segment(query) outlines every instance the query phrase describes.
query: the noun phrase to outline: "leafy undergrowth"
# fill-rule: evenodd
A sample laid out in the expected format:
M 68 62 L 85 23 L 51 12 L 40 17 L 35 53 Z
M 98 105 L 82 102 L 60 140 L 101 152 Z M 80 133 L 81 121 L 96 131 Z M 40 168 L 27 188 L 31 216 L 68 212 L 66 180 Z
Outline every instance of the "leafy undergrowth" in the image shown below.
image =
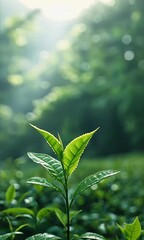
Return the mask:
M 144 209 L 143 207 L 144 191 L 143 185 L 144 181 L 144 176 L 143 172 L 144 166 L 144 154 L 129 154 L 127 155 L 115 156 L 103 159 L 82 160 L 80 164 L 80 168 L 76 170 L 74 178 L 71 178 L 70 185 L 72 189 L 75 187 L 75 183 L 79 182 L 86 176 L 100 170 L 111 169 L 121 170 L 121 173 L 113 179 L 109 179 L 99 184 L 99 186 L 95 185 L 78 198 L 76 202 L 76 210 L 84 209 L 73 222 L 74 227 L 70 230 L 74 233 L 82 234 L 86 230 L 90 232 L 96 232 L 104 236 L 108 239 L 112 240 L 116 239 L 116 234 L 119 239 L 123 239 L 117 224 L 121 225 L 125 222 L 129 223 L 133 222 L 134 218 L 138 216 L 143 229 L 144 223 Z M 54 192 L 38 186 L 33 186 L 26 184 L 26 180 L 31 176 L 44 176 L 46 173 L 43 169 L 39 170 L 28 159 L 20 158 L 11 163 L 11 160 L 7 161 L 0 171 L 0 181 L 1 185 L 0 198 L 0 234 L 2 234 L 16 230 L 19 226 L 23 225 L 23 229 L 19 229 L 25 234 L 16 236 L 15 239 L 20 239 L 22 240 L 31 235 L 38 233 L 46 232 L 57 235 L 62 236 L 61 227 L 55 215 L 51 210 L 55 207 L 60 206 L 63 208 L 61 197 Z M 12 201 L 10 201 L 10 197 L 7 197 L 6 192 L 10 185 L 14 186 L 15 191 L 11 190 L 11 197 Z M 6 211 L 2 211 L 10 208 L 18 208 L 13 212 L 12 210 Z M 47 209 L 42 208 L 47 207 Z

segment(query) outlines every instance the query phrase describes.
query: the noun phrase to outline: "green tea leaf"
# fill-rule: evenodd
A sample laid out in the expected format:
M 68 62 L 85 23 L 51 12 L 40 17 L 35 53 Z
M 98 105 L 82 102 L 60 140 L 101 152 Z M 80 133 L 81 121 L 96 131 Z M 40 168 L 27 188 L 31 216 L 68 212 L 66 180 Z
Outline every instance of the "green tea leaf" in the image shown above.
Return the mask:
M 65 227 L 66 227 L 67 221 L 67 215 L 60 210 L 61 209 L 56 208 L 55 211 L 57 217 L 63 225 Z
M 63 146 L 62 146 L 60 141 L 54 136 L 50 133 L 42 129 L 38 128 L 35 126 L 31 124 L 30 125 L 38 131 L 44 138 L 54 152 L 58 157 L 61 161 L 63 150 Z
M 55 179 L 56 180 L 60 180 L 62 183 L 63 181 L 64 176 L 62 166 L 60 162 L 60 161 L 57 160 L 46 154 L 38 153 L 33 153 L 29 152 L 28 154 L 29 158 L 31 158 L 34 162 L 39 164 L 43 166 L 43 167 L 47 169 L 51 177 Z
M 37 218 L 39 222 L 43 220 L 43 219 L 49 215 L 50 212 L 47 208 L 43 208 L 40 210 L 39 211 L 37 214 Z
M 48 216 L 50 212 L 55 210 L 55 208 L 53 207 L 47 207 L 40 209 L 38 212 L 36 218 L 37 216 L 38 221 L 42 221 L 43 219 L 44 218 Z
M 11 232 L 13 233 L 9 233 L 2 235 L 0 235 L 0 240 L 5 240 L 15 235 L 22 234 L 24 233 L 21 232 Z
M 6 192 L 6 199 L 7 203 L 11 203 L 15 196 L 15 189 L 13 185 L 9 186 L 9 187 Z
M 86 239 L 93 240 L 91 239 L 100 240 L 107 240 L 102 236 L 101 235 L 94 233 L 88 232 L 83 234 L 78 238 L 81 239 Z
M 1 213 L 12 214 L 16 215 L 21 214 L 28 214 L 33 216 L 34 214 L 35 213 L 31 210 L 27 208 L 9 208 L 0 212 L 3 212 Z
M 38 177 L 32 177 L 26 181 L 28 182 L 26 183 L 36 184 L 47 187 L 48 188 L 54 189 L 55 190 L 63 194 L 64 196 L 64 193 L 61 188 L 60 188 L 57 186 L 52 182 L 51 181 L 44 178 Z
M 89 133 L 85 134 L 82 135 L 70 142 L 66 147 L 63 153 L 63 164 L 67 174 L 68 175 L 72 174 L 75 169 L 77 168 L 79 161 L 80 158 L 89 141 L 93 135 L 98 129 L 97 127 L 97 129 Z
M 24 240 L 45 240 L 50 239 L 54 240 L 61 239 L 61 238 L 52 234 L 44 233 L 42 234 L 37 234 L 27 238 Z
M 112 176 L 120 172 L 112 170 L 103 170 L 105 171 L 101 171 L 91 175 L 85 178 L 78 186 L 72 198 L 71 205 L 73 201 L 77 196 L 90 187 L 98 183 L 104 179 L 108 177 Z
M 138 217 L 136 217 L 133 223 L 129 224 L 125 223 L 124 226 L 125 227 L 123 227 L 119 225 L 118 226 L 121 231 L 126 238 L 128 240 L 137 240 L 141 234 L 141 225 L 139 221 Z

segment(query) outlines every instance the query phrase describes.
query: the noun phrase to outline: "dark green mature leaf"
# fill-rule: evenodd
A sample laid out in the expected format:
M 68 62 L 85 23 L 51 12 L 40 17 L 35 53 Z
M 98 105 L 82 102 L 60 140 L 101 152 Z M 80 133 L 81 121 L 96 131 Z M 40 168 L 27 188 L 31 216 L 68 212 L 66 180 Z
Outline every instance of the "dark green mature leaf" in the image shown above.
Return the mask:
M 46 154 L 38 153 L 33 153 L 29 152 L 28 154 L 29 158 L 31 158 L 34 162 L 39 164 L 43 166 L 43 167 L 47 169 L 51 177 L 52 177 L 56 180 L 60 180 L 62 183 L 63 181 L 64 176 L 62 167 L 61 162 L 57 160 Z
M 9 187 L 6 192 L 6 201 L 9 203 L 11 203 L 15 196 L 15 189 L 13 185 L 9 186 Z
M 75 192 L 74 191 L 74 195 L 73 195 L 71 203 L 72 203 L 75 198 L 84 191 L 90 187 L 98 183 L 104 179 L 108 177 L 112 176 L 118 173 L 119 173 L 119 171 L 111 170 L 103 170 L 105 171 L 101 171 L 91 175 L 85 178 L 78 186 Z
M 63 147 L 60 141 L 54 136 L 50 133 L 42 129 L 38 128 L 35 126 L 31 124 L 30 125 L 34 128 L 44 137 L 46 141 L 54 152 L 58 157 L 61 161 L 62 156 L 63 148 Z
M 67 175 L 71 175 L 76 168 L 77 168 L 79 161 L 80 158 L 89 141 L 93 135 L 98 129 L 97 127 L 97 129 L 89 133 L 85 134 L 82 135 L 70 142 L 66 147 L 63 153 L 63 164 L 66 171 Z
M 1 213 L 12 214 L 16 215 L 21 214 L 28 214 L 33 216 L 34 214 L 35 213 L 31 210 L 27 208 L 9 208 L 0 212 L 3 212 Z
M 15 235 L 22 234 L 24 233 L 21 232 L 11 232 L 13 233 L 9 233 L 2 235 L 0 235 L 0 240 L 5 240 Z
M 86 239 L 93 240 L 91 239 L 98 240 L 107 240 L 102 236 L 101 235 L 94 233 L 88 232 L 83 234 L 78 238 L 81 239 Z
M 37 234 L 27 238 L 24 240 L 45 240 L 50 239 L 54 240 L 61 239 L 61 238 L 52 234 L 44 233 L 42 234 Z
M 47 187 L 48 188 L 54 189 L 55 190 L 63 194 L 65 193 L 61 190 L 63 189 L 61 189 L 52 182 L 51 181 L 44 178 L 38 177 L 31 177 L 31 178 L 27 180 L 27 183 L 35 184 Z
M 67 221 L 67 215 L 60 210 L 61 209 L 56 208 L 55 211 L 57 217 L 63 225 L 65 227 L 66 227 Z
M 121 231 L 127 240 L 136 240 L 140 237 L 141 233 L 141 225 L 139 221 L 138 217 L 136 217 L 133 223 L 129 224 L 126 224 L 125 222 L 124 226 L 125 227 L 123 227 L 119 225 L 118 226 Z

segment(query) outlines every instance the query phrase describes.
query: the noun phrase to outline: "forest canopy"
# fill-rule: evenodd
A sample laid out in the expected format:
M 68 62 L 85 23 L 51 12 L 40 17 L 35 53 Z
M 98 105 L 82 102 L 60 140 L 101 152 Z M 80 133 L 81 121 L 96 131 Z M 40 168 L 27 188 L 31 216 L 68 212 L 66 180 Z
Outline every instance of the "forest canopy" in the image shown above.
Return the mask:
M 143 27 L 144 17 L 143 10 L 144 4 L 142 0 L 116 0 L 114 5 L 107 5 L 100 2 L 94 5 L 86 11 L 75 21 L 69 24 L 63 35 L 63 39 L 60 39 L 50 52 L 47 46 L 51 46 L 49 30 L 44 25 L 40 32 L 37 28 L 37 20 L 40 16 L 39 11 L 28 12 L 23 15 L 11 16 L 3 19 L 0 36 L 0 78 L 0 129 L 1 133 L 0 138 L 1 152 L 0 156 L 2 161 L 7 158 L 16 158 L 21 156 L 31 149 L 36 149 L 40 152 L 47 151 L 46 146 L 38 135 L 33 137 L 32 130 L 30 129 L 29 122 L 51 132 L 56 135 L 58 133 L 63 136 L 65 143 L 85 132 L 88 132 L 100 127 L 99 132 L 91 144 L 89 152 L 89 156 L 100 155 L 109 155 L 126 152 L 139 151 L 144 151 L 144 96 L 143 92 L 144 86 L 144 34 Z M 45 51 L 41 51 L 41 47 L 46 41 Z M 57 31 L 56 25 L 53 31 Z

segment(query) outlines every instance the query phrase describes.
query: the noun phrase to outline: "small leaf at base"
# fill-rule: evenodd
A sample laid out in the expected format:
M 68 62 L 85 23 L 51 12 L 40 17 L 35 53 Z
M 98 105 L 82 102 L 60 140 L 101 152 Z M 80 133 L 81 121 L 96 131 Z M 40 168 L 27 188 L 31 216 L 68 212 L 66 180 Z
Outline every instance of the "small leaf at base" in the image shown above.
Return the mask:
M 45 240 L 49 239 L 54 240 L 61 239 L 61 238 L 54 235 L 52 234 L 44 233 L 42 234 L 37 234 L 27 238 L 24 240 Z
M 107 240 L 102 236 L 101 235 L 94 233 L 88 232 L 83 234 L 82 234 L 79 239 L 84 240 L 82 239 L 86 239 L 93 240 L 91 239 L 98 240 Z

